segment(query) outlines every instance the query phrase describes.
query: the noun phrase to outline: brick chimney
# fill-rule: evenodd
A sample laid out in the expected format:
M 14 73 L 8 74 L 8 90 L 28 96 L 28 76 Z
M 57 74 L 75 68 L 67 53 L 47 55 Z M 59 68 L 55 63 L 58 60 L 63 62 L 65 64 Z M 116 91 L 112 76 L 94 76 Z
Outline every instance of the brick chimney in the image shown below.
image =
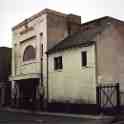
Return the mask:
M 68 30 L 68 34 L 71 35 L 76 32 L 80 31 L 81 27 L 81 16 L 78 16 L 73 14 L 69 14 L 68 16 L 67 14 L 67 24 Z

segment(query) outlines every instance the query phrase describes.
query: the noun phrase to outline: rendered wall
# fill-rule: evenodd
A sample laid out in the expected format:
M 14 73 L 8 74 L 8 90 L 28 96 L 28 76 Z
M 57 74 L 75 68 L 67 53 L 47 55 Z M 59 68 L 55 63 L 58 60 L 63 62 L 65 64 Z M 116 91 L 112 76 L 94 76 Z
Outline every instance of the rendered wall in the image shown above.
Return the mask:
M 91 104 L 96 103 L 96 84 L 95 65 L 95 47 L 93 46 L 89 46 L 91 47 L 79 48 L 75 48 L 64 50 L 64 51 L 51 54 L 49 56 L 48 63 L 49 61 L 48 76 L 48 86 L 49 98 L 49 102 L 61 102 L 80 103 L 87 103 Z M 63 69 L 61 70 L 54 70 L 54 57 L 58 57 L 56 56 L 62 56 L 63 64 Z M 87 51 L 88 61 L 87 59 L 88 63 L 87 67 L 82 67 L 81 64 L 81 52 L 83 51 Z
M 124 70 L 124 34 L 124 24 L 119 22 L 118 22 L 113 25 L 114 24 L 108 24 L 108 28 L 98 35 L 96 39 L 97 43 L 97 73 L 98 83 L 104 83 L 106 80 L 108 83 L 112 83 L 108 81 L 114 81 L 112 82 L 115 83 L 118 81 L 120 83 L 121 97 L 121 104 L 124 104 Z

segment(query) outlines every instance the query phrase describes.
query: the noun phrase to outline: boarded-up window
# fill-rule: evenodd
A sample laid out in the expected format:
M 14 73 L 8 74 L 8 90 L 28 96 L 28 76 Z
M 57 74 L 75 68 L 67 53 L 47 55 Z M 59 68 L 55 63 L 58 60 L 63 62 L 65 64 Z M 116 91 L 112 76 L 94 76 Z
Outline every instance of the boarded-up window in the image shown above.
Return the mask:
M 81 54 L 82 66 L 87 66 L 87 53 L 88 52 L 85 51 L 81 52 Z
M 35 59 L 36 55 L 35 48 L 33 46 L 30 46 L 26 47 L 26 48 L 24 52 L 23 59 L 23 61 L 27 61 Z
M 54 68 L 55 70 L 60 69 L 64 68 L 63 67 L 62 62 L 62 56 L 58 56 L 60 57 L 55 57 L 54 60 Z

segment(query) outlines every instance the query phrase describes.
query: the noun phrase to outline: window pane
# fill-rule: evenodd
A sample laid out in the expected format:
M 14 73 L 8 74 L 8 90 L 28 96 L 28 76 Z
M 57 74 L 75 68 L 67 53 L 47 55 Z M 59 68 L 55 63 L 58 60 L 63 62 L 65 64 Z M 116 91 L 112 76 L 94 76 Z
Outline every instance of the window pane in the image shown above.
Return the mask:
M 32 47 L 34 46 L 30 46 L 26 47 L 26 48 L 24 52 L 23 59 L 23 61 L 28 61 L 34 59 L 36 55 L 35 54 L 35 48 Z
M 57 58 L 54 58 L 54 68 L 56 71 L 57 67 Z
M 85 51 L 83 52 L 82 53 L 82 66 L 86 66 L 87 64 L 87 52 Z
M 58 56 L 60 57 L 55 57 L 54 60 L 54 68 L 55 70 L 60 69 L 64 68 L 63 67 L 62 62 L 62 56 Z

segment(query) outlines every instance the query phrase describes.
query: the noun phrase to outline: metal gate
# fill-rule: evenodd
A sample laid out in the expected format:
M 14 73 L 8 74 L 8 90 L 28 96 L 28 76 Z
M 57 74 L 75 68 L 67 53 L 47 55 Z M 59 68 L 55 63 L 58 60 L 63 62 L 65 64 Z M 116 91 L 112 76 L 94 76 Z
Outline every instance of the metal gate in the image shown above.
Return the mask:
M 99 112 L 106 113 L 115 113 L 120 111 L 120 96 L 119 83 L 103 83 L 98 85 L 96 91 L 97 89 L 97 100 L 98 112 L 101 113 Z

